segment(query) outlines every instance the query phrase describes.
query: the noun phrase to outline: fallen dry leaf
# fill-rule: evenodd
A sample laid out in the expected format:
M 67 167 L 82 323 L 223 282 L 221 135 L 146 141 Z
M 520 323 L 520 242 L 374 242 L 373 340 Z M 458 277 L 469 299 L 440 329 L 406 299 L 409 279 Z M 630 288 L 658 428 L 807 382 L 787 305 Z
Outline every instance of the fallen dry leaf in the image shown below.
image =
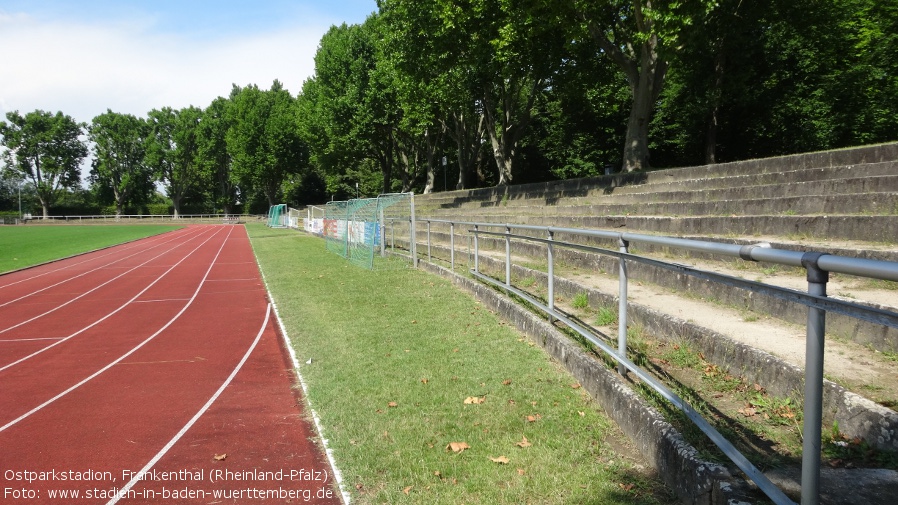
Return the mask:
M 522 441 L 521 441 L 515 444 L 518 445 L 518 446 L 524 448 L 532 446 L 532 442 L 531 444 L 527 439 L 527 438 L 522 436 Z
M 525 474 L 525 470 L 521 468 L 519 468 L 518 467 L 517 472 L 519 475 L 523 475 Z
M 389 407 L 393 408 L 398 407 L 398 403 L 394 401 L 388 403 L 388 407 Z
M 738 412 L 742 414 L 746 417 L 751 417 L 757 414 L 757 410 L 751 406 L 747 406 L 743 408 L 738 410 Z
M 424 384 L 427 384 L 428 383 L 428 379 L 426 378 L 422 378 L 420 381 Z
M 495 458 L 491 457 L 489 459 L 494 462 L 500 464 L 507 464 L 509 463 L 509 459 L 505 456 L 500 456 Z
M 227 455 L 228 454 L 218 454 L 214 455 L 213 459 L 217 461 L 222 461 L 226 459 Z
M 572 383 L 570 387 L 573 389 L 579 389 L 581 386 L 582 385 L 578 383 L 574 383 L 573 385 Z
M 585 412 L 582 411 L 578 411 L 578 413 L 581 417 L 585 417 Z
M 461 452 L 471 447 L 465 442 L 451 442 L 446 446 L 446 450 L 450 450 L 453 452 Z
M 480 404 L 484 403 L 485 399 L 485 397 L 468 397 L 464 400 L 464 404 Z
M 507 379 L 502 382 L 503 385 L 510 385 L 512 381 L 509 379 Z
M 409 486 L 405 488 L 404 487 L 403 492 L 404 494 L 409 495 L 410 490 L 415 486 Z
M 619 485 L 622 489 L 626 491 L 630 491 L 634 488 L 634 484 L 632 483 L 624 485 L 624 484 L 619 483 Z

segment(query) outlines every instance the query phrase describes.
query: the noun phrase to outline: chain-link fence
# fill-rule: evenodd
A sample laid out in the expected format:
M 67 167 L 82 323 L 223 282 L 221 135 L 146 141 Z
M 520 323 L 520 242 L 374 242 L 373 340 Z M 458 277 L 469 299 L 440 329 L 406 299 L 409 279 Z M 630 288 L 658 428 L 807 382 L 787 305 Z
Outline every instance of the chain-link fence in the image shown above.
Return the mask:
M 414 236 L 414 201 L 412 193 L 381 194 L 378 198 L 371 198 L 329 202 L 325 207 L 323 229 L 327 249 L 344 257 L 354 264 L 369 269 L 405 268 L 415 256 L 413 236 Z

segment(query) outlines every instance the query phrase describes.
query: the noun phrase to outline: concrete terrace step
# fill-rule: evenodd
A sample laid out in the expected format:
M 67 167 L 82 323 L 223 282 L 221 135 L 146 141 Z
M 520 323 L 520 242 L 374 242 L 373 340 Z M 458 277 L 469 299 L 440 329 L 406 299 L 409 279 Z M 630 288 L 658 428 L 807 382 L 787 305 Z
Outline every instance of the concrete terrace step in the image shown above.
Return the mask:
M 898 216 L 836 215 L 811 215 L 807 216 L 775 215 L 719 216 L 686 217 L 609 215 L 601 216 L 532 216 L 508 213 L 485 216 L 478 220 L 500 224 L 508 223 L 529 225 L 618 231 L 675 236 L 694 235 L 740 237 L 749 238 L 755 236 L 779 236 L 787 238 L 803 238 L 855 240 L 882 243 L 894 243 L 898 233 Z M 473 215 L 455 215 L 457 220 L 475 220 Z M 445 219 L 449 216 L 432 216 L 436 219 Z
M 475 218 L 506 214 L 513 210 L 519 216 L 588 216 L 641 214 L 639 215 L 698 216 L 744 215 L 778 212 L 786 215 L 833 214 L 861 214 L 898 215 L 898 192 L 882 193 L 822 194 L 781 197 L 772 202 L 770 198 L 748 199 L 720 199 L 710 198 L 705 201 L 685 201 L 679 200 L 651 202 L 602 203 L 568 205 L 539 205 L 507 207 L 501 206 L 482 207 L 477 209 L 464 209 L 442 210 L 429 213 L 428 217 L 468 215 Z
M 758 176 L 741 175 L 721 178 L 620 186 L 608 186 L 606 181 L 599 179 L 591 189 L 579 188 L 575 195 L 563 189 L 515 187 L 493 188 L 446 194 L 427 195 L 419 199 L 420 210 L 434 212 L 438 209 L 462 209 L 498 206 L 525 206 L 558 204 L 573 205 L 592 203 L 618 202 L 722 200 L 760 198 L 776 198 L 787 196 L 898 191 L 898 163 L 891 162 L 851 167 L 839 167 L 835 169 L 816 169 Z
M 668 182 L 676 180 L 703 179 L 730 176 L 775 173 L 783 173 L 796 170 L 847 167 L 898 161 L 898 143 L 890 143 L 856 148 L 809 153 L 708 165 L 660 170 L 647 173 L 647 182 L 657 182 L 664 179 Z
M 430 197 L 437 198 L 446 197 L 451 198 L 472 196 L 482 199 L 492 193 L 503 195 L 508 191 L 519 193 L 533 193 L 539 195 L 547 195 L 557 191 L 560 197 L 582 196 L 587 192 L 598 187 L 619 187 L 640 185 L 669 184 L 678 182 L 723 180 L 733 177 L 754 177 L 766 175 L 795 180 L 808 180 L 806 174 L 813 174 L 812 178 L 829 178 L 852 177 L 844 172 L 851 171 L 861 175 L 884 175 L 895 174 L 895 163 L 898 158 L 898 143 L 885 145 L 895 151 L 890 157 L 880 157 L 866 160 L 861 156 L 850 162 L 838 164 L 828 163 L 819 164 L 788 161 L 793 158 L 797 159 L 807 155 L 797 155 L 793 157 L 775 158 L 704 166 L 618 174 L 614 175 L 502 187 L 465 190 L 431 194 Z M 872 173 L 861 173 L 871 169 Z

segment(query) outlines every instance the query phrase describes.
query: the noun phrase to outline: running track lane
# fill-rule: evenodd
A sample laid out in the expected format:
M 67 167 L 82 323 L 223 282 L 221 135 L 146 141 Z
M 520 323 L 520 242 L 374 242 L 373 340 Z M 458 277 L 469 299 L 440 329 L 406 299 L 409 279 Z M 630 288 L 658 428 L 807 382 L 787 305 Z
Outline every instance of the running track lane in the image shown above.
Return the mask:
M 155 338 L 95 378 L 0 433 L 0 503 L 261 503 L 340 503 L 331 470 L 319 449 L 310 440 L 313 432 L 302 411 L 302 402 L 294 396 L 292 367 L 280 343 L 244 228 L 229 226 L 230 238 L 221 242 L 220 254 L 201 269 L 209 271 L 185 312 Z M 79 499 L 49 497 L 53 490 L 79 491 Z M 36 377 L 47 372 L 40 367 L 41 355 L 26 362 Z M 0 373 L 0 402 L 10 393 Z M 36 498 L 21 502 L 15 497 L 33 494 Z M 108 335 L 108 339 L 131 338 L 127 335 Z M 77 338 L 60 346 L 77 346 Z

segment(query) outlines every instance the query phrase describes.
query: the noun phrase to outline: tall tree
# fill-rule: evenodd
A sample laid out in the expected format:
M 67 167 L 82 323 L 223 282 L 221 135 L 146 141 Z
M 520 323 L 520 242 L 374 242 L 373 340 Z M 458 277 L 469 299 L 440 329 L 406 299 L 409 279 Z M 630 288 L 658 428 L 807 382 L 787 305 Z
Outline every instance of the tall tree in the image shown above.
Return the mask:
M 304 84 L 301 98 L 302 128 L 309 141 L 316 163 L 329 179 L 330 192 L 335 192 L 373 177 L 366 168 L 373 164 L 379 171 L 380 187 L 377 191 L 390 192 L 398 159 L 402 159 L 402 137 L 398 130 L 402 117 L 391 67 L 380 60 L 383 56 L 383 45 L 380 18 L 372 14 L 363 25 L 348 25 L 334 26 L 323 36 L 315 57 L 315 76 Z M 403 185 L 406 189 L 409 183 L 406 172 L 402 172 Z
M 234 87 L 230 98 L 233 102 L 233 122 L 226 135 L 227 149 L 232 161 L 232 177 L 237 181 L 245 194 L 252 192 L 265 196 L 269 205 L 274 205 L 282 195 L 282 185 L 290 174 L 299 174 L 308 162 L 308 150 L 299 133 L 296 100 L 285 90 L 280 82 L 275 79 L 270 90 L 264 91 L 253 85 L 244 88 Z
M 701 31 L 694 31 L 682 46 L 659 101 L 659 112 L 652 125 L 653 149 L 662 156 L 668 166 L 738 160 L 894 140 L 898 125 L 895 105 L 898 101 L 898 60 L 888 48 L 898 37 L 895 33 L 898 6 L 869 0 L 838 0 L 799 4 L 785 0 L 760 0 L 753 2 L 722 0 L 706 19 Z
M 87 155 L 88 151 L 86 146 L 79 137 L 83 134 L 84 125 L 59 111 L 54 115 L 46 111 L 36 110 L 23 116 L 18 111 L 8 112 L 6 116 L 9 123 L 0 121 L 0 134 L 3 138 L 0 142 L 6 149 L 3 155 L 5 169 L 14 171 L 19 179 L 26 179 L 30 181 L 41 204 L 44 218 L 49 217 L 49 209 L 63 190 L 74 187 L 80 183 L 80 163 Z
M 106 113 L 94 117 L 89 128 L 89 138 L 94 145 L 93 149 L 95 157 L 92 166 L 92 177 L 96 182 L 110 188 L 113 193 L 117 216 L 121 216 L 124 208 L 136 194 L 140 200 L 145 200 L 148 193 L 152 191 L 152 169 L 146 164 L 146 145 L 149 129 L 145 121 L 132 115 L 116 113 L 108 109 Z
M 222 97 L 218 97 L 206 108 L 197 131 L 198 153 L 198 158 L 202 168 L 203 177 L 210 187 L 209 196 L 223 213 L 230 214 L 236 202 L 237 196 L 235 183 L 231 176 L 231 157 L 228 152 L 226 139 L 228 130 L 232 127 L 231 101 Z
M 520 142 L 530 122 L 535 100 L 560 62 L 565 35 L 558 20 L 559 10 L 542 1 L 520 0 L 474 0 L 463 6 L 449 0 L 418 2 L 411 0 L 381 0 L 378 5 L 392 27 L 399 68 L 433 91 L 440 106 L 446 111 L 445 118 L 456 123 L 446 130 L 454 133 L 454 138 L 479 142 L 476 132 L 482 127 L 489 139 L 497 168 L 499 185 L 512 182 Z M 459 161 L 472 159 L 469 150 L 459 146 Z M 471 117 L 472 108 L 480 117 Z M 458 103 L 459 97 L 467 103 Z
M 626 77 L 630 89 L 632 101 L 623 154 L 623 170 L 630 171 L 649 168 L 649 127 L 654 106 L 661 92 L 671 59 L 690 29 L 705 16 L 715 2 L 711 0 L 697 0 L 689 2 L 674 0 L 605 0 L 598 2 L 587 0 L 574 0 L 580 15 L 587 25 L 591 37 Z
M 191 106 L 180 110 L 173 110 L 168 106 L 160 110 L 155 109 L 149 112 L 147 120 L 151 131 L 147 144 L 147 162 L 154 169 L 157 180 L 165 184 L 174 209 L 174 217 L 179 217 L 184 197 L 202 181 L 201 165 L 198 159 L 197 131 L 202 115 L 202 109 Z

